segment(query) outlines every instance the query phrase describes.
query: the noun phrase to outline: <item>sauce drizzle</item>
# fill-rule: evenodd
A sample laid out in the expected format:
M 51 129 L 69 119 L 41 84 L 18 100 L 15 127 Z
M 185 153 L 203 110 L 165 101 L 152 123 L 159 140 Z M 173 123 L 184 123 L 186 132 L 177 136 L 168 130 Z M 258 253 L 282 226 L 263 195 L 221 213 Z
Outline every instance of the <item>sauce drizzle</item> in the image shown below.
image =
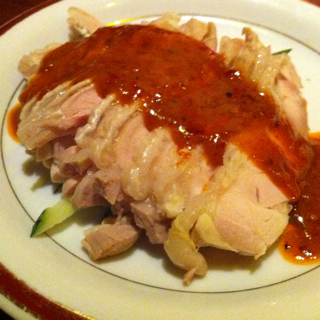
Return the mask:
M 306 265 L 318 263 L 320 262 L 320 142 L 312 138 L 314 154 L 315 154 L 311 167 L 304 180 L 300 183 L 301 191 L 301 198 L 293 204 L 293 209 L 290 214 L 290 222 L 281 237 L 279 244 L 279 248 L 282 255 L 285 259 L 293 263 Z
M 8 132 L 10 136 L 14 141 L 19 142 L 19 139 L 17 135 L 17 129 L 18 129 L 20 113 L 22 108 L 22 104 L 21 103 L 17 103 L 8 113 L 7 120 L 7 126 Z
M 169 129 L 178 148 L 184 150 L 184 154 L 190 152 L 195 145 L 202 145 L 209 163 L 214 166 L 221 165 L 226 143 L 230 141 L 243 150 L 254 163 L 265 172 L 293 203 L 294 208 L 290 215 L 290 222 L 280 241 L 280 251 L 287 260 L 300 263 L 315 263 L 320 255 L 320 214 L 318 210 L 320 198 L 317 194 L 320 189 L 320 150 L 319 143 L 310 144 L 306 139 L 296 136 L 288 122 L 277 114 L 277 108 L 272 97 L 266 92 L 260 92 L 255 83 L 246 78 L 239 70 L 228 70 L 224 65 L 223 56 L 214 52 L 202 43 L 179 33 L 171 32 L 151 26 L 128 25 L 120 27 L 108 27 L 100 29 L 90 37 L 76 42 L 70 42 L 48 53 L 44 58 L 37 74 L 30 79 L 28 87 L 20 96 L 21 106 L 35 97 L 39 100 L 48 92 L 67 81 L 72 85 L 83 80 L 91 79 L 99 95 L 103 98 L 112 93 L 123 104 L 139 102 L 146 126 L 150 131 L 161 126 Z M 9 114 L 8 125 L 13 139 L 18 119 L 19 104 Z M 308 171 L 313 156 L 312 168 Z
M 109 94 L 114 94 L 121 103 L 128 104 L 139 100 L 146 127 L 150 130 L 159 127 L 168 127 L 179 149 L 189 150 L 199 144 L 203 146 L 209 163 L 215 167 L 221 164 L 226 143 L 230 141 L 246 152 L 254 163 L 268 174 L 271 179 L 279 186 L 289 199 L 296 200 L 300 194 L 297 179 L 309 164 L 308 145 L 304 139 L 297 139 L 286 121 L 277 115 L 277 107 L 269 94 L 260 92 L 255 84 L 244 76 L 239 70 L 229 70 L 224 66 L 223 56 L 214 52 L 203 43 L 182 34 L 168 31 L 153 26 L 128 25 L 119 27 L 107 27 L 99 29 L 90 37 L 79 41 L 67 43 L 47 54 L 36 76 L 30 79 L 28 88 L 21 94 L 20 101 L 24 104 L 34 97 L 38 99 L 64 82 L 69 81 L 71 85 L 86 79 L 91 79 L 100 97 L 105 97 Z M 282 152 L 287 152 L 288 156 L 284 157 Z

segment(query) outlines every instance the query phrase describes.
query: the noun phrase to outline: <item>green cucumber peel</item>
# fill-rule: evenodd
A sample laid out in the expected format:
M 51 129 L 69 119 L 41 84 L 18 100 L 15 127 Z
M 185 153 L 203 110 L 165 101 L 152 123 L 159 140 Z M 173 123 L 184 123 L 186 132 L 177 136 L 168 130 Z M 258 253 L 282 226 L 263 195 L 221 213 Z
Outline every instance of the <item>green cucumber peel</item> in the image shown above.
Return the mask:
M 271 55 L 279 55 L 284 53 L 287 54 L 290 52 L 291 52 L 292 49 L 285 49 L 287 50 L 282 50 L 274 53 Z
M 78 209 L 70 200 L 63 198 L 55 205 L 44 210 L 43 211 L 33 225 L 30 237 L 34 237 L 41 234 L 46 231 L 50 229 L 54 226 L 62 222 L 74 214 Z

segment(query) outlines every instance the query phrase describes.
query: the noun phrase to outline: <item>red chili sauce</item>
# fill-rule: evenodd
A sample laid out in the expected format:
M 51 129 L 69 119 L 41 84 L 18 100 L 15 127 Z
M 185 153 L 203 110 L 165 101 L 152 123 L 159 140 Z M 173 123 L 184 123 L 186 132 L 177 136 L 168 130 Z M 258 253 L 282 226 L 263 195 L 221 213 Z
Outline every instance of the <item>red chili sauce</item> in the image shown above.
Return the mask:
M 310 168 L 304 180 L 300 184 L 301 196 L 298 202 L 293 203 L 293 209 L 290 214 L 290 222 L 284 232 L 280 240 L 279 246 L 281 254 L 288 260 L 296 264 L 310 264 L 319 263 L 320 259 L 320 143 L 319 136 L 311 139 L 315 156 L 314 157 Z
M 255 165 L 267 173 L 270 178 L 286 195 L 291 201 L 297 201 L 300 197 L 300 185 L 310 165 L 313 153 L 309 144 L 305 139 L 296 137 L 287 121 L 278 116 L 277 107 L 269 94 L 258 90 L 256 84 L 245 77 L 240 70 L 226 70 L 222 56 L 214 52 L 203 43 L 181 34 L 167 31 L 151 26 L 126 26 L 101 28 L 90 37 L 63 45 L 45 56 L 39 71 L 29 82 L 29 87 L 20 95 L 20 100 L 23 105 L 35 96 L 38 100 L 48 92 L 68 80 L 71 85 L 86 79 L 91 79 L 99 95 L 104 98 L 109 94 L 114 94 L 120 102 L 129 104 L 138 101 L 146 126 L 149 130 L 159 127 L 165 127 L 169 129 L 178 148 L 191 151 L 194 146 L 199 144 L 203 146 L 208 162 L 213 166 L 221 165 L 226 142 L 232 142 L 245 152 Z M 296 204 L 294 210 L 300 210 Z
M 7 126 L 8 132 L 11 138 L 17 142 L 19 142 L 19 137 L 18 139 L 17 133 L 19 121 L 20 113 L 22 108 L 22 104 L 21 103 L 17 103 L 8 113 L 7 120 Z

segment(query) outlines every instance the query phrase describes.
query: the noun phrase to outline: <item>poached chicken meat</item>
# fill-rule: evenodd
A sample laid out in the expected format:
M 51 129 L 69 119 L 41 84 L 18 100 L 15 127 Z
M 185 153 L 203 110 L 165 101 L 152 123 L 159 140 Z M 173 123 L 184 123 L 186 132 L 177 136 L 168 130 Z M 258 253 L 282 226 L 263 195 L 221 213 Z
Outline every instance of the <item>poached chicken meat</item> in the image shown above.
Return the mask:
M 19 139 L 29 153 L 50 168 L 52 181 L 63 183 L 63 195 L 71 199 L 78 208 L 100 205 L 111 208 L 116 221 L 108 221 L 87 231 L 82 243 L 93 260 L 122 252 L 132 246 L 143 229 L 151 243 L 164 244 L 164 249 L 172 262 L 186 271 L 185 282 L 189 283 L 194 275 L 205 275 L 208 264 L 199 249 L 207 245 L 259 258 L 273 244 L 282 233 L 287 224 L 292 202 L 299 198 L 299 180 L 306 172 L 312 158 L 312 152 L 305 138 L 308 131 L 306 104 L 300 93 L 300 80 L 287 54 L 272 55 L 270 49 L 261 44 L 256 34 L 248 28 L 244 29 L 245 40 L 222 37 L 218 54 L 215 26 L 192 19 L 185 24 L 179 25 L 180 16 L 169 13 L 149 25 L 135 26 L 105 27 L 93 18 L 72 8 L 70 23 L 77 28 L 86 29 L 93 36 L 63 45 L 55 45 L 23 57 L 19 69 L 29 80 L 29 86 L 20 97 L 23 106 L 18 132 Z M 108 56 L 101 58 L 103 50 Z M 60 73 L 56 69 L 69 71 Z

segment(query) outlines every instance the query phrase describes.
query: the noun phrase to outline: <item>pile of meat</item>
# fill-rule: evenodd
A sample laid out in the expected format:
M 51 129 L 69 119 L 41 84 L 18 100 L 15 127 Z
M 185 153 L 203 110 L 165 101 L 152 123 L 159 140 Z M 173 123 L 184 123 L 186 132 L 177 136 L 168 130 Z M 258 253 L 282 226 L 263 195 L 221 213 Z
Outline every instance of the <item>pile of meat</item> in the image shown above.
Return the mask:
M 288 222 L 288 214 L 291 209 L 290 200 L 270 179 L 267 174 L 260 169 L 235 144 L 227 143 L 223 158 L 223 165 L 215 167 L 209 164 L 201 146 L 194 147 L 187 157 L 179 150 L 167 128 L 160 127 L 150 131 L 145 126 L 138 101 L 128 105 L 121 105 L 112 94 L 104 98 L 100 97 L 91 81 L 87 79 L 71 86 L 67 83 L 61 83 L 43 96 L 41 100 L 32 99 L 23 106 L 18 132 L 19 139 L 28 152 L 50 169 L 52 182 L 63 183 L 63 196 L 71 199 L 78 208 L 97 206 L 111 207 L 113 215 L 104 220 L 102 224 L 87 230 L 82 244 L 94 260 L 125 251 L 135 243 L 141 232 L 145 232 L 151 243 L 164 245 L 165 251 L 174 264 L 187 271 L 184 281 L 188 284 L 194 275 L 205 275 L 208 264 L 198 248 L 209 246 L 233 251 L 258 258 L 279 238 Z M 295 137 L 305 137 L 308 131 L 306 104 L 300 93 L 300 80 L 287 54 L 272 55 L 269 48 L 262 45 L 254 32 L 247 28 L 244 32 L 245 40 L 223 37 L 219 43 L 219 52 L 225 56 L 225 64 L 230 69 L 241 70 L 265 92 L 270 92 L 279 107 L 278 114 L 291 124 Z M 151 24 L 171 31 L 183 33 L 205 43 L 213 50 L 217 50 L 217 41 L 214 23 L 203 23 L 193 18 L 181 26 L 179 15 L 167 14 Z M 70 8 L 69 24 L 87 36 L 103 25 L 100 22 L 78 9 Z M 38 50 L 22 58 L 19 67 L 20 72 L 28 79 L 37 73 L 43 56 L 61 44 L 52 44 L 44 49 Z M 279 141 L 279 146 L 285 156 L 291 157 L 290 148 Z

